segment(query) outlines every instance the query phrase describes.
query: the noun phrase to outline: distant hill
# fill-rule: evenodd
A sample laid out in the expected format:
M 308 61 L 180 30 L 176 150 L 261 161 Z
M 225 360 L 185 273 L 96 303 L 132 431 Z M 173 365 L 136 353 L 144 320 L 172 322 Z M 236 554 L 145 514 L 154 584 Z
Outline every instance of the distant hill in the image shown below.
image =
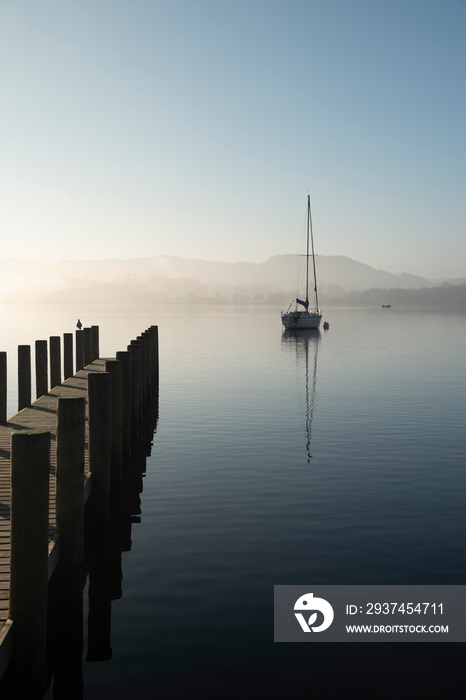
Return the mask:
M 264 263 L 230 263 L 166 256 L 130 259 L 74 260 L 46 263 L 27 260 L 0 260 L 0 300 L 4 302 L 71 302 L 87 303 L 100 302 L 132 303 L 188 300 L 195 301 L 285 303 L 297 295 L 297 271 L 301 268 L 301 294 L 304 286 L 304 261 L 294 255 L 273 256 Z M 409 290 L 434 288 L 451 284 L 461 285 L 466 283 L 466 279 L 436 281 L 405 273 L 399 275 L 376 269 L 343 256 L 316 256 L 316 263 L 321 301 L 346 299 L 349 293 L 359 293 L 369 289 L 392 290 Z

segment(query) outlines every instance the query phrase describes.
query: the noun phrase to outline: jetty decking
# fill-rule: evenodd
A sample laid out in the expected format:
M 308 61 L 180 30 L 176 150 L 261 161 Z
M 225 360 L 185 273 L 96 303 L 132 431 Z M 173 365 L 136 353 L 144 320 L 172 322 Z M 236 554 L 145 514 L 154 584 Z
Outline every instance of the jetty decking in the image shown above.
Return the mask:
M 12 435 L 18 431 L 45 431 L 50 433 L 49 490 L 49 513 L 48 578 L 49 581 L 60 558 L 60 538 L 57 531 L 56 514 L 57 418 L 60 398 L 80 397 L 84 399 L 85 411 L 84 436 L 84 464 L 83 503 L 85 504 L 92 490 L 92 476 L 89 455 L 89 375 L 111 373 L 112 364 L 120 366 L 118 359 L 124 360 L 128 355 L 129 370 L 133 369 L 126 395 L 121 394 L 119 408 L 112 413 L 119 413 L 120 427 L 112 433 L 119 432 L 120 448 L 134 427 L 134 414 L 138 412 L 144 400 L 144 393 L 154 391 L 154 381 L 158 392 L 158 342 L 157 327 L 153 326 L 135 341 L 131 341 L 131 345 L 139 345 L 137 354 L 125 352 L 116 353 L 116 358 L 97 358 L 63 381 L 6 421 L 0 424 L 0 680 L 4 674 L 15 652 L 14 631 L 14 620 L 9 619 L 10 605 L 11 509 L 11 457 Z M 76 347 L 81 348 L 82 332 L 76 331 Z M 85 363 L 77 359 L 76 368 Z
M 49 549 L 49 577 L 53 571 L 54 566 L 52 553 L 55 543 L 54 539 L 55 531 L 55 471 L 57 411 L 59 397 L 70 396 L 84 396 L 86 401 L 86 418 L 88 414 L 87 407 L 87 379 L 89 372 L 103 372 L 105 365 L 105 359 L 98 359 L 77 374 L 38 399 L 29 407 L 23 409 L 0 427 L 0 591 L 0 628 L 8 620 L 9 592 L 10 540 L 10 451 L 11 433 L 16 430 L 45 430 L 51 433 L 50 463 L 51 461 L 50 478 L 49 527 L 50 544 Z M 89 474 L 88 450 L 85 450 L 86 473 Z M 88 440 L 87 430 L 89 425 L 86 419 L 86 444 Z

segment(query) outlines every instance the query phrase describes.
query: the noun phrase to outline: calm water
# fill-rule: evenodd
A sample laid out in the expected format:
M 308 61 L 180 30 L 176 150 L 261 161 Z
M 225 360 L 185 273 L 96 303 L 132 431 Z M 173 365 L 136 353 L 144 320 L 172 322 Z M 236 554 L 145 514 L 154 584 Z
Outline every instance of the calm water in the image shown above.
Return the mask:
M 152 323 L 159 325 L 160 367 L 159 419 L 143 482 L 141 522 L 133 524 L 131 550 L 122 554 L 122 598 L 112 603 L 111 661 L 83 663 L 84 698 L 160 698 L 301 697 L 337 688 L 343 697 L 354 697 L 371 683 L 374 697 L 426 697 L 422 687 L 442 690 L 462 673 L 463 645 L 309 645 L 273 643 L 273 584 L 451 584 L 466 583 L 465 363 L 466 315 L 437 311 L 366 309 L 329 309 L 323 316 L 331 324 L 328 331 L 284 335 L 277 310 L 259 307 L 176 307 L 106 308 L 66 312 L 51 309 L 35 314 L 19 310 L 2 321 L 11 325 L 2 347 L 14 357 L 16 345 L 73 330 L 78 314 L 85 325 L 99 324 L 102 355 L 112 356 Z M 11 361 L 10 414 L 15 413 L 14 365 Z

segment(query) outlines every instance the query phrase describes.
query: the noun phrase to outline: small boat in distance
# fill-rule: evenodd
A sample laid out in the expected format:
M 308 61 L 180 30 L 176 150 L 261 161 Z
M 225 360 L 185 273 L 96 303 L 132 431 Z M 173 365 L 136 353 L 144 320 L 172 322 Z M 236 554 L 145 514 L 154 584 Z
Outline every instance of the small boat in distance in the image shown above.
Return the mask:
M 290 311 L 293 301 L 286 312 L 281 312 L 282 325 L 287 329 L 315 329 L 319 328 L 322 316 L 318 306 L 317 286 L 315 260 L 310 201 L 310 195 L 308 195 L 307 232 L 306 263 L 306 294 L 305 301 L 296 298 L 295 310 Z M 309 296 L 308 292 L 309 286 L 309 258 L 312 256 L 314 281 L 315 307 L 309 311 Z M 304 308 L 304 310 L 298 309 L 298 304 Z M 309 252 L 309 245 L 310 241 L 312 253 Z
M 382 305 L 382 308 L 391 308 L 391 304 L 385 304 L 387 305 Z

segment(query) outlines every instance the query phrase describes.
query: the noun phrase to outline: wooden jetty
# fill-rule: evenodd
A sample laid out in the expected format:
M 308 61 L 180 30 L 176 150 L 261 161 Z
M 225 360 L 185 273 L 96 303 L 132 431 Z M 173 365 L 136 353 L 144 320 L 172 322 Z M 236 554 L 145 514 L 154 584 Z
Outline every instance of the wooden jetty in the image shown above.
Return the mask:
M 132 454 L 147 449 L 144 445 L 155 425 L 149 421 L 149 435 L 144 432 L 145 416 L 158 400 L 158 327 L 153 325 L 113 358 L 99 358 L 99 329 L 95 326 L 75 332 L 75 360 L 73 364 L 73 335 L 64 333 L 64 354 L 62 363 L 60 337 L 49 338 L 49 343 L 36 341 L 35 350 L 37 399 L 31 403 L 31 355 L 29 346 L 18 346 L 18 413 L 6 421 L 6 353 L 0 353 L 0 679 L 16 665 L 21 688 L 29 692 L 28 697 L 41 697 L 45 690 L 45 653 L 47 630 L 47 602 L 51 580 L 65 581 L 66 594 L 71 590 L 82 590 L 86 575 L 84 547 L 86 520 L 107 522 L 113 513 L 127 507 L 132 513 L 127 487 Z M 48 390 L 48 367 L 52 387 Z

